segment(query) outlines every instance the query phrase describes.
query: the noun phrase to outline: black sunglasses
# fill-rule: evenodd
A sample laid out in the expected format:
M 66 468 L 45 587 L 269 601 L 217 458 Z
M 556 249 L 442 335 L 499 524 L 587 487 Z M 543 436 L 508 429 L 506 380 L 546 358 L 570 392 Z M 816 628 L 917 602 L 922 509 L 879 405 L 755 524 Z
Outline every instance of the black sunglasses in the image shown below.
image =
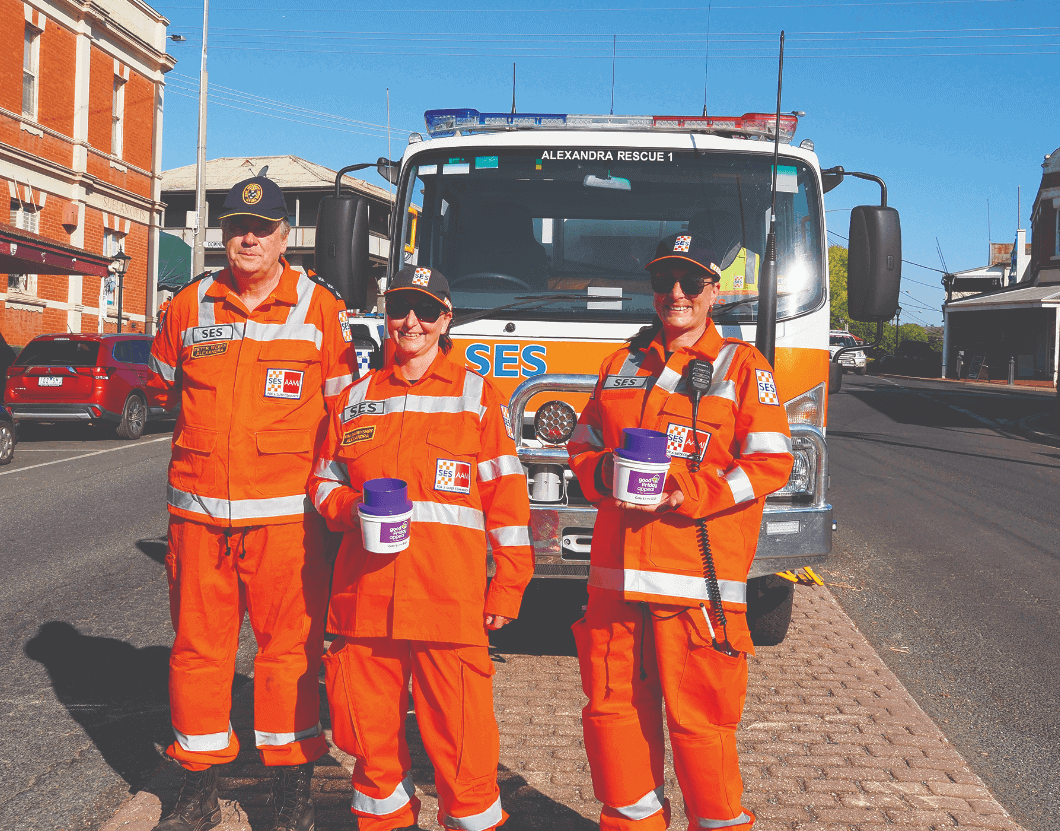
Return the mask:
M 702 293 L 709 281 L 704 277 L 693 275 L 687 275 L 679 278 L 671 274 L 665 273 L 651 275 L 651 285 L 654 293 L 669 294 L 672 290 L 675 283 L 680 283 L 681 289 L 685 296 L 694 297 Z
M 388 317 L 395 319 L 403 319 L 408 316 L 410 311 L 414 311 L 418 320 L 427 323 L 433 323 L 446 311 L 443 306 L 435 301 L 424 298 L 410 299 L 399 294 L 385 296 L 385 310 Z

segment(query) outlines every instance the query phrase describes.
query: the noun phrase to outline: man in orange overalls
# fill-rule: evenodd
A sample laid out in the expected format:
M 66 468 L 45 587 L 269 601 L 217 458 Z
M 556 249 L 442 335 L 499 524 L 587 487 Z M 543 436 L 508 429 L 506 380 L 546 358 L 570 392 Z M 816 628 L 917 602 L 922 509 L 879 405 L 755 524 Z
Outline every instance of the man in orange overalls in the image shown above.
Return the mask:
M 305 497 L 305 486 L 326 430 L 327 407 L 358 374 L 343 302 L 327 287 L 292 269 L 284 258 L 289 227 L 284 196 L 275 182 L 256 176 L 232 187 L 220 217 L 229 268 L 190 284 L 173 298 L 151 352 L 152 385 L 162 393 L 166 408 L 181 403 L 168 477 L 169 547 L 166 561 L 175 638 L 170 661 L 170 700 L 175 740 L 167 752 L 185 768 L 185 782 L 176 806 L 155 831 L 200 831 L 220 823 L 216 766 L 235 760 L 240 745 L 230 723 L 231 688 L 240 626 L 247 611 L 259 646 L 255 661 L 255 740 L 264 764 L 277 769 L 274 831 L 310 831 L 315 819 L 309 789 L 314 761 L 328 752 L 319 721 L 318 671 L 322 655 L 329 571 L 324 551 L 328 535 L 323 521 Z
M 663 239 L 649 265 L 657 320 L 604 362 L 598 382 L 568 446 L 572 467 L 587 498 L 600 504 L 592 542 L 587 612 L 573 627 L 588 702 L 583 711 L 583 727 L 596 795 L 603 803 L 600 831 L 661 831 L 670 825 L 670 805 L 663 792 L 663 701 L 689 829 L 750 829 L 755 816 L 741 805 L 742 786 L 734 736 L 743 708 L 747 679 L 746 654 L 754 652 L 746 619 L 746 580 L 757 542 L 765 497 L 786 483 L 793 463 L 786 414 L 777 394 L 770 365 L 752 345 L 720 336 L 710 317 L 721 273 L 715 253 L 693 231 Z M 631 505 L 612 498 L 612 450 L 623 447 L 624 427 L 657 430 L 670 464 L 663 501 L 658 505 Z M 691 361 L 709 362 L 714 378 L 693 413 L 690 380 Z

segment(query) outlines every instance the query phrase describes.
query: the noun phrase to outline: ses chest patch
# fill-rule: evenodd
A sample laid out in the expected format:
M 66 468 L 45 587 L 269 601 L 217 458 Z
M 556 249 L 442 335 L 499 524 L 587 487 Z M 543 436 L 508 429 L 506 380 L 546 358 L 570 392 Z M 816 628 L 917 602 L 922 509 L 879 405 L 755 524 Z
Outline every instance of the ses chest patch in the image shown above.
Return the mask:
M 302 391 L 304 372 L 300 371 L 284 369 L 271 369 L 267 369 L 264 397 L 268 398 L 289 399 L 300 399 Z
M 221 341 L 219 342 L 205 343 L 194 345 L 191 350 L 190 357 L 193 359 L 215 356 L 225 354 L 229 347 L 229 341 Z
M 755 369 L 756 375 L 759 401 L 763 404 L 779 406 L 779 400 L 773 376 L 771 372 L 765 370 Z
M 373 424 L 372 426 L 357 428 L 350 430 L 344 432 L 341 443 L 342 446 L 347 446 L 371 440 L 374 438 L 376 428 Z
M 470 494 L 471 470 L 471 463 L 454 460 L 444 459 L 437 459 L 436 474 L 434 486 L 435 490 L 466 494 Z
M 667 455 L 672 458 L 678 458 L 693 459 L 697 458 L 692 428 L 684 425 L 669 423 L 667 427 Z M 711 437 L 709 432 L 697 430 L 700 448 L 699 460 L 702 460 L 704 456 Z

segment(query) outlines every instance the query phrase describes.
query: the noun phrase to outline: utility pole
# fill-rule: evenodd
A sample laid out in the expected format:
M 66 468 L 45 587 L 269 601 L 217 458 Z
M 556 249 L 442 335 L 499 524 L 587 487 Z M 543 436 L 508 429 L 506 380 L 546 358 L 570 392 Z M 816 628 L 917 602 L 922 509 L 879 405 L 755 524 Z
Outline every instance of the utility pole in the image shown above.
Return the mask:
M 896 309 L 896 315 L 895 340 L 895 344 L 894 349 L 896 354 L 899 339 L 901 307 L 899 305 Z
M 208 80 L 207 65 L 208 11 L 209 0 L 204 0 L 201 62 L 199 85 L 198 139 L 196 169 L 196 223 L 194 231 L 192 270 L 192 278 L 196 277 L 204 271 L 206 226 L 208 218 L 208 213 L 205 196 L 207 99 Z

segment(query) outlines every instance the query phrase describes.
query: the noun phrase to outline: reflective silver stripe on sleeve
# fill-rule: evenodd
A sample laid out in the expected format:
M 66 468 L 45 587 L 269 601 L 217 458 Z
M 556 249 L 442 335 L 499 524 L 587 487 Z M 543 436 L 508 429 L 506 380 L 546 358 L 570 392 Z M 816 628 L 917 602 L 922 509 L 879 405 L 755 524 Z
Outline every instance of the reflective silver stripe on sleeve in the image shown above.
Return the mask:
M 337 395 L 350 384 L 355 380 L 351 374 L 345 375 L 329 378 L 325 381 L 324 388 L 324 395 L 327 397 Z
M 226 749 L 231 742 L 232 727 L 230 722 L 228 731 L 208 734 L 191 735 L 185 734 L 173 727 L 173 731 L 177 741 L 184 750 L 191 752 L 214 752 Z
M 724 478 L 732 493 L 736 505 L 755 500 L 755 493 L 751 482 L 745 471 L 741 467 L 737 467 L 726 474 Z
M 398 785 L 390 796 L 380 799 L 369 797 L 354 788 L 350 807 L 355 811 L 376 816 L 383 816 L 393 813 L 408 804 L 415 791 L 415 787 L 410 774 L 406 773 L 403 779 Z
M 496 547 L 515 546 L 527 546 L 531 545 L 529 531 L 526 526 L 505 526 L 491 529 L 486 531 L 492 546 Z
M 705 582 L 701 576 L 678 575 L 661 572 L 600 567 L 594 565 L 590 567 L 589 585 L 606 590 L 634 592 L 703 601 L 710 601 Z M 746 583 L 732 580 L 718 580 L 722 601 L 742 605 L 746 604 Z
M 304 494 L 258 499 L 230 500 L 208 497 L 182 491 L 168 484 L 167 491 L 168 504 L 176 508 L 216 518 L 236 520 L 245 519 L 263 519 L 297 515 L 315 512 L 312 504 Z
M 322 344 L 322 334 L 318 328 L 312 324 L 298 323 L 271 324 L 251 320 L 245 323 L 244 338 L 261 342 L 281 340 L 303 341 L 312 343 L 319 349 Z
M 569 442 L 574 442 L 587 444 L 593 447 L 603 448 L 604 446 L 602 435 L 598 430 L 587 424 L 578 424 L 575 429 Z
M 478 463 L 478 480 L 481 482 L 494 480 L 503 476 L 513 474 L 524 475 L 523 467 L 517 456 L 511 455 L 506 455 Z
M 159 360 L 151 353 L 148 364 L 150 369 L 165 380 L 171 383 L 175 381 L 175 368 Z
M 474 815 L 463 817 L 454 817 L 447 814 L 444 818 L 444 826 L 448 829 L 457 829 L 461 831 L 483 831 L 496 827 L 503 819 L 501 799 L 498 795 L 494 803 L 484 811 Z
M 737 350 L 737 345 L 732 343 L 723 345 L 714 364 L 714 378 L 717 380 L 728 380 L 728 374 L 731 368 L 732 362 Z
M 648 818 L 663 809 L 664 787 L 660 786 L 647 794 L 636 802 L 630 805 L 620 807 L 610 806 L 625 818 L 636 821 Z
M 756 432 L 747 434 L 740 451 L 742 457 L 755 453 L 792 454 L 791 438 L 784 434 L 776 432 Z
M 349 482 L 348 470 L 345 464 L 341 462 L 333 460 L 320 459 L 315 463 L 313 472 L 316 476 L 338 482 L 347 483 Z
M 701 828 L 712 829 L 725 828 L 751 822 L 751 817 L 745 813 L 741 813 L 741 815 L 735 818 L 726 820 L 715 820 L 701 817 L 697 817 L 698 826 Z
M 309 738 L 322 735 L 322 727 L 319 722 L 312 727 L 299 731 L 284 733 L 272 733 L 255 730 L 256 747 L 269 746 L 281 746 L 291 744 Z
M 430 522 L 463 527 L 475 530 L 484 530 L 484 516 L 482 512 L 476 509 L 463 506 L 442 503 L 422 501 L 414 501 L 412 522 Z
M 313 504 L 318 513 L 322 512 L 322 507 L 327 498 L 336 490 L 344 486 L 338 482 L 325 482 L 318 485 L 313 498 Z
M 706 395 L 716 397 L 723 398 L 736 403 L 736 386 L 734 382 L 729 380 L 713 383 Z

